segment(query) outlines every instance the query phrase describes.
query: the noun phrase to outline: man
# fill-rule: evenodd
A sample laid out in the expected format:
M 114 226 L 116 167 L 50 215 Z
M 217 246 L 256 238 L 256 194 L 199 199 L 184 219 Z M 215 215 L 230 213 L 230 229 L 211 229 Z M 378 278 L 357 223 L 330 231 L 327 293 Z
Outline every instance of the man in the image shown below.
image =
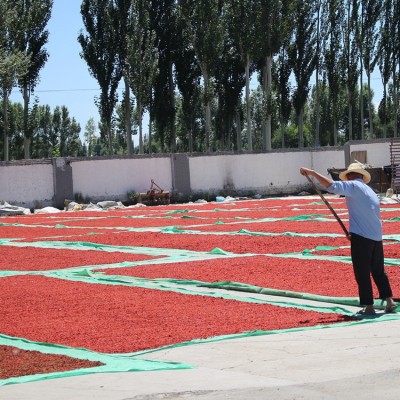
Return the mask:
M 371 315 L 375 314 L 371 275 L 378 289 L 380 299 L 386 302 L 385 313 L 395 312 L 397 306 L 393 301 L 390 283 L 384 268 L 384 258 L 382 238 L 382 225 L 380 217 L 380 205 L 378 197 L 368 185 L 371 179 L 370 174 L 364 169 L 362 164 L 357 162 L 349 165 L 349 167 L 339 175 L 340 181 L 335 181 L 313 170 L 304 167 L 299 170 L 301 174 L 313 177 L 329 192 L 345 196 L 349 215 L 349 229 L 351 245 L 351 254 L 355 278 L 358 286 L 360 305 L 365 307 L 357 313 L 364 315 Z

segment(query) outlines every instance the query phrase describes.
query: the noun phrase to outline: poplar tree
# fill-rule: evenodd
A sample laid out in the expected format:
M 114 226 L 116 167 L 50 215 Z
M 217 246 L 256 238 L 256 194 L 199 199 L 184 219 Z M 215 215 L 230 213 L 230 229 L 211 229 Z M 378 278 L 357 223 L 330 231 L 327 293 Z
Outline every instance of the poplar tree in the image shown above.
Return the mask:
M 22 159 L 24 152 L 24 143 L 23 120 L 23 105 L 20 103 L 14 103 L 10 102 L 8 110 L 9 130 L 9 160 L 15 160 Z
M 376 65 L 376 50 L 378 42 L 378 27 L 377 25 L 382 6 L 381 4 L 381 0 L 361 0 L 360 3 L 361 8 L 360 13 L 359 45 L 360 49 L 360 91 L 361 128 L 361 137 L 363 140 L 365 136 L 364 132 L 363 97 L 363 82 L 362 78 L 364 68 L 367 76 L 368 84 L 369 131 L 370 137 L 373 137 L 373 113 L 371 107 L 372 102 L 371 95 L 371 74 Z
M 314 0 L 305 0 L 298 3 L 294 12 L 294 39 L 291 46 L 290 57 L 297 86 L 294 93 L 293 100 L 296 112 L 298 125 L 299 147 L 304 147 L 304 137 L 303 133 L 304 117 L 304 109 L 310 89 L 310 79 L 315 69 L 317 59 L 316 46 L 316 26 Z
M 162 151 L 168 150 L 175 151 L 176 141 L 176 115 L 175 94 L 176 84 L 174 74 L 174 68 L 176 53 L 180 47 L 180 37 L 177 33 L 176 29 L 177 23 L 177 2 L 174 0 L 151 0 L 150 19 L 151 30 L 156 32 L 156 46 L 158 50 L 158 70 L 153 87 L 150 108 L 150 128 L 151 128 L 153 119 L 156 128 L 155 137 L 158 141 Z M 151 129 L 149 130 L 149 146 L 151 149 Z
M 391 61 L 393 52 L 394 51 L 393 40 L 391 36 L 393 31 L 394 18 L 393 11 L 393 0 L 385 0 L 382 9 L 380 21 L 380 31 L 378 47 L 378 57 L 377 61 L 381 76 L 383 88 L 383 96 L 378 109 L 378 113 L 380 120 L 383 125 L 383 137 L 386 138 L 388 133 L 388 124 L 390 119 L 389 110 L 388 87 L 391 75 L 391 72 L 393 65 Z
M 13 9 L 11 1 L 7 0 L 0 2 L 0 94 L 3 99 L 3 157 L 4 161 L 9 161 L 9 138 L 8 115 L 9 97 L 13 88 L 16 84 L 18 79 L 26 73 L 28 66 L 28 61 L 24 54 L 17 50 L 16 51 L 13 31 L 17 23 L 17 16 Z
M 152 87 L 154 82 L 157 71 L 158 53 L 154 46 L 156 38 L 156 34 L 151 28 L 149 18 L 149 6 L 152 3 L 147 0 L 136 0 L 132 5 L 132 12 L 130 22 L 128 29 L 127 50 L 127 63 L 129 67 L 129 80 L 131 89 L 135 96 L 137 105 L 136 113 L 139 129 L 139 154 L 143 154 L 144 150 L 142 126 L 143 116 L 144 110 L 149 107 Z
M 18 79 L 26 73 L 29 64 L 27 59 L 23 53 L 14 50 L 7 42 L 7 32 L 4 33 L 3 24 L 4 14 L 0 16 L 0 30 L 3 32 L 2 37 L 2 44 L 0 44 L 0 94 L 2 98 L 3 133 L 3 161 L 9 161 L 9 122 L 8 118 L 9 104 L 9 97 L 13 88 L 16 84 Z
M 81 13 L 85 29 L 78 35 L 78 40 L 82 48 L 81 56 L 87 63 L 90 73 L 97 81 L 100 87 L 101 92 L 100 97 L 95 99 L 99 112 L 103 129 L 101 130 L 102 138 L 107 142 L 109 155 L 113 155 L 113 119 L 114 109 L 118 99 L 117 89 L 122 76 L 122 67 L 119 58 L 119 48 L 118 44 L 120 39 L 118 34 L 121 21 L 118 14 L 118 10 L 115 6 L 114 2 L 109 0 L 83 0 L 81 7 Z
M 129 28 L 131 24 L 132 12 L 132 4 L 135 3 L 131 0 L 115 0 L 115 4 L 117 15 L 119 22 L 118 26 L 119 32 L 117 33 L 119 37 L 118 46 L 118 61 L 121 66 L 122 75 L 124 83 L 124 98 L 123 102 L 124 110 L 123 115 L 126 139 L 127 153 L 129 155 L 133 154 L 132 131 L 132 124 L 131 120 L 132 110 L 132 103 L 130 97 L 130 80 L 129 78 L 130 68 L 128 60 L 128 44 Z
M 340 108 L 339 101 L 341 88 L 343 87 L 345 70 L 343 47 L 343 28 L 345 19 L 344 6 L 344 0 L 328 0 L 323 7 L 323 19 L 322 30 L 326 32 L 326 40 L 322 50 L 324 59 L 323 68 L 327 78 L 329 91 L 329 95 L 333 124 L 332 130 L 333 132 L 333 145 L 338 145 L 338 132 L 340 113 Z
M 217 103 L 218 107 L 215 119 L 216 123 L 215 125 L 216 137 L 219 142 L 219 148 L 222 150 L 231 150 L 235 148 L 240 152 L 242 148 L 241 127 L 241 120 L 240 116 L 242 103 L 242 95 L 243 89 L 246 85 L 245 70 L 237 44 L 230 35 L 225 22 L 224 32 L 223 57 L 219 57 L 218 66 L 215 77 L 216 93 L 218 93 L 218 99 Z M 224 14 L 224 22 L 228 16 Z
M 315 147 L 320 147 L 320 115 L 321 111 L 320 98 L 320 74 L 321 62 L 320 57 L 323 39 L 324 34 L 321 29 L 322 21 L 321 23 L 322 15 L 322 4 L 321 0 L 316 0 L 316 9 L 317 19 L 316 23 L 317 27 L 316 46 L 316 51 L 317 55 L 316 60 L 316 69 L 315 74 L 316 78 L 315 91 L 316 102 L 315 121 L 315 132 L 314 143 Z
M 78 151 L 79 143 L 79 134 L 81 130 L 80 126 L 77 122 L 74 117 L 71 118 L 68 108 L 65 106 L 60 106 L 60 114 L 61 118 L 60 125 L 59 137 L 60 149 L 60 157 L 72 156 L 76 156 Z
M 49 105 L 38 106 L 39 116 L 39 126 L 41 138 L 41 142 L 40 140 L 42 154 L 46 155 L 43 157 L 51 157 L 55 148 L 58 143 L 58 138 L 54 138 L 53 132 L 53 128 L 52 123 L 53 113 L 52 113 Z
M 291 37 L 294 28 L 293 19 L 294 11 L 300 0 L 260 0 L 259 3 L 260 12 L 256 14 L 257 24 L 257 32 L 256 37 L 257 55 L 261 65 L 262 86 L 265 108 L 264 117 L 262 122 L 263 142 L 263 150 L 271 150 L 272 146 L 271 115 L 272 117 L 272 72 L 273 58 L 278 55 L 283 47 L 287 45 L 288 41 Z
M 397 137 L 398 135 L 398 123 L 399 111 L 400 107 L 399 100 L 398 75 L 400 71 L 400 39 L 399 41 L 400 33 L 400 0 L 393 0 L 393 22 L 391 36 L 392 41 L 393 45 L 392 58 L 392 66 L 391 70 L 392 74 L 393 100 L 393 113 L 392 117 L 394 125 L 394 136 Z
M 389 37 L 390 15 L 390 0 L 385 0 L 383 7 L 383 11 L 382 16 L 380 22 L 381 26 L 380 33 L 380 38 L 378 46 L 378 54 L 377 64 L 378 64 L 381 76 L 383 88 L 383 96 L 378 109 L 378 115 L 383 126 L 383 137 L 386 138 L 387 136 L 387 88 L 388 82 L 390 78 L 390 42 Z
M 278 109 L 279 123 L 281 139 L 280 144 L 283 149 L 286 145 L 285 140 L 285 129 L 289 120 L 292 109 L 291 96 L 292 87 L 290 83 L 290 78 L 292 71 L 292 67 L 290 61 L 288 52 L 289 50 L 289 38 L 282 45 L 273 66 L 273 81 L 275 82 L 276 98 L 277 96 L 276 103 Z
M 257 15 L 260 11 L 260 2 L 257 0 L 229 0 L 226 5 L 226 15 L 225 17 L 228 22 L 228 29 L 234 42 L 238 48 L 242 64 L 245 71 L 245 86 L 246 118 L 247 142 L 248 150 L 253 151 L 253 135 L 250 96 L 250 76 L 254 69 L 254 63 L 256 59 L 256 41 Z
M 347 91 L 348 105 L 348 140 L 353 140 L 353 109 L 355 105 L 356 89 L 359 73 L 358 63 L 359 61 L 359 48 L 357 42 L 357 32 L 358 10 L 359 5 L 357 0 L 346 0 L 345 9 L 346 11 L 344 27 L 344 46 L 345 68 L 345 83 Z
M 221 16 L 218 3 L 212 0 L 181 0 L 179 3 L 179 14 L 185 23 L 185 31 L 195 52 L 197 62 L 201 71 L 204 84 L 205 129 L 205 147 L 206 151 L 211 151 L 211 102 L 214 95 L 213 82 L 217 60 L 221 53 L 223 36 L 223 31 L 220 18 Z
M 84 135 L 85 141 L 87 144 L 88 152 L 88 156 L 93 156 L 93 147 L 95 143 L 97 135 L 96 134 L 96 127 L 94 119 L 91 116 L 87 122 L 84 129 Z
M 182 143 L 185 149 L 191 153 L 200 149 L 200 145 L 195 134 L 200 129 L 195 129 L 200 125 L 198 122 L 198 113 L 201 108 L 201 71 L 196 61 L 195 53 L 190 41 L 183 33 L 184 31 L 183 21 L 178 19 L 177 32 L 181 32 L 178 40 L 181 45 L 176 49 L 175 58 L 176 83 L 180 93 L 180 97 L 183 127 L 183 132 L 180 137 L 178 132 L 178 138 Z
M 49 33 L 46 28 L 52 13 L 53 0 L 14 0 L 13 5 L 14 9 L 18 16 L 18 29 L 16 41 L 18 49 L 28 58 L 29 62 L 27 73 L 22 75 L 19 80 L 19 85 L 23 96 L 24 106 L 24 158 L 29 160 L 30 156 L 31 131 L 29 129 L 29 107 L 31 96 L 35 89 L 40 79 L 40 72 L 47 62 L 49 55 L 45 47 L 48 41 Z

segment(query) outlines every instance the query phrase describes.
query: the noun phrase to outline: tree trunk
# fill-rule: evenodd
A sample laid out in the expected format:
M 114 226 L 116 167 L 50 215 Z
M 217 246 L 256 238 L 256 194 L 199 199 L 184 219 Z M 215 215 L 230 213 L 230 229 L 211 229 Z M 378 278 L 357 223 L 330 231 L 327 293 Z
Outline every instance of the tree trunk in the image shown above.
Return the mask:
M 23 121 L 24 129 L 24 159 L 29 159 L 30 157 L 30 147 L 31 141 L 29 129 L 28 118 L 29 108 L 29 104 L 30 98 L 28 89 L 26 86 L 23 88 L 24 110 L 24 123 Z
M 383 131 L 383 138 L 387 138 L 387 87 L 386 83 L 384 83 L 383 88 L 383 97 L 385 101 L 384 106 L 384 114 Z
M 368 82 L 368 100 L 369 120 L 369 134 L 371 139 L 372 139 L 374 135 L 373 118 L 372 106 L 371 91 L 371 75 L 369 71 L 368 72 L 367 76 Z
M 397 104 L 397 86 L 396 71 L 394 67 L 393 72 L 393 99 L 394 109 L 393 113 L 394 125 L 394 137 L 397 137 L 397 119 L 398 115 Z
M 236 124 L 237 142 L 237 151 L 240 152 L 242 151 L 242 147 L 241 132 L 241 125 L 240 114 L 239 109 L 236 114 Z
M 303 114 L 304 112 L 302 107 L 298 116 L 298 126 L 299 144 L 299 148 L 300 148 L 304 147 L 304 143 L 303 126 Z
M 320 145 L 320 106 L 319 85 L 318 68 L 317 66 L 316 79 L 316 109 L 315 134 L 315 147 L 319 147 Z
M 148 140 L 149 150 L 149 154 L 152 154 L 152 120 L 150 116 L 149 121 L 149 133 Z
M 336 116 L 334 116 L 333 121 L 333 136 L 334 146 L 337 146 L 338 144 L 338 135 L 337 120 Z
M 320 102 L 319 97 L 320 99 L 319 92 L 319 56 L 316 58 L 318 59 L 317 64 L 317 68 L 315 72 L 315 98 L 316 96 L 315 103 L 316 101 L 315 110 L 315 147 L 319 147 L 321 144 L 319 131 L 320 119 Z M 319 48 L 316 53 L 319 54 Z M 318 31 L 319 29 L 319 22 L 318 24 Z M 319 41 L 318 43 L 318 48 L 319 46 Z
M 171 104 L 172 110 L 175 110 L 175 94 L 173 82 L 173 64 L 171 61 L 169 64 L 169 76 L 170 84 L 169 82 L 170 88 Z M 173 115 L 171 123 L 171 152 L 174 153 L 176 152 L 176 132 L 175 115 L 175 111 L 173 111 Z
M 132 141 L 131 126 L 131 114 L 130 93 L 129 79 L 127 75 L 128 74 L 124 74 L 125 94 L 125 124 L 127 143 L 127 153 L 128 155 L 132 155 L 133 151 Z
M 225 136 L 226 128 L 226 124 L 224 121 L 222 124 L 222 132 L 220 141 L 220 145 L 219 147 L 221 151 L 225 151 Z
M 191 122 L 190 126 L 191 125 L 189 129 L 188 136 L 188 141 L 189 153 L 192 154 L 193 150 L 193 125 Z
M 282 149 L 285 148 L 285 124 L 282 116 L 281 115 L 280 122 L 281 139 L 281 147 Z
M 211 148 L 211 128 L 211 108 L 210 101 L 207 101 L 206 108 L 206 147 L 208 152 L 212 151 Z
M 9 161 L 9 151 L 8 130 L 8 95 L 7 90 L 3 90 L 4 95 L 3 98 L 3 160 L 5 161 Z
M 113 155 L 113 150 L 112 137 L 111 124 L 107 124 L 107 129 L 108 143 L 108 147 L 109 155 Z
M 360 64 L 361 62 L 360 83 L 360 114 L 361 140 L 364 140 L 365 138 L 364 125 L 364 107 L 363 88 L 363 78 L 362 73 L 363 69 L 362 54 L 361 55 L 361 59 Z
M 231 114 L 228 118 L 227 129 L 227 138 L 226 143 L 227 149 L 228 151 L 232 151 L 231 137 L 232 125 L 232 117 Z
M 352 105 L 351 100 L 349 100 L 348 113 L 348 130 L 349 136 L 348 140 L 353 140 L 352 127 Z
M 269 106 L 269 102 L 272 86 L 272 56 L 268 56 L 265 63 L 264 68 L 263 91 L 265 97 Z M 263 125 L 262 129 L 263 133 L 263 150 L 268 150 L 269 152 L 272 148 L 271 139 L 271 112 L 268 105 L 267 110 L 267 115 L 263 121 Z
M 248 150 L 252 152 L 252 141 L 251 124 L 251 120 L 250 99 L 250 80 L 249 71 L 250 67 L 249 54 L 247 54 L 246 64 L 245 68 L 246 80 L 246 100 L 247 122 L 247 128 L 248 146 Z
M 205 102 L 205 143 L 206 151 L 211 151 L 210 141 L 211 121 L 211 111 L 209 95 L 209 79 L 207 69 L 202 63 L 200 67 L 203 77 L 204 82 Z
M 137 109 L 138 115 L 139 133 L 139 154 L 144 154 L 143 138 L 142 127 L 142 105 L 140 100 L 138 98 L 137 101 L 137 105 L 138 111 Z
M 316 113 L 315 136 L 315 147 L 320 147 L 320 103 L 319 80 L 319 64 L 320 42 L 320 11 L 321 3 L 322 2 L 318 1 L 317 24 L 317 51 L 316 74 Z

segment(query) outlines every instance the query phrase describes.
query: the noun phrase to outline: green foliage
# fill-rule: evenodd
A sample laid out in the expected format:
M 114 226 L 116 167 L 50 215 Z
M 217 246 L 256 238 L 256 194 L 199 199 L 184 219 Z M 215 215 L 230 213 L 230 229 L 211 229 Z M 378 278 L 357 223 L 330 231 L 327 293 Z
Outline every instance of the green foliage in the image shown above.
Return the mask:
M 21 78 L 20 83 L 21 88 L 28 88 L 33 90 L 39 81 L 39 75 L 40 71 L 44 66 L 48 58 L 48 53 L 44 46 L 45 46 L 48 40 L 49 33 L 46 28 L 52 13 L 53 0 L 14 0 L 14 9 L 18 15 L 18 26 L 16 30 L 16 42 L 19 50 L 25 54 L 29 59 L 29 66 L 28 73 Z
M 60 157 L 61 157 L 61 154 L 60 147 L 61 146 L 57 145 L 56 146 L 52 148 L 50 155 L 50 157 L 55 157 L 53 158 Z
M 9 95 L 13 87 L 15 87 L 17 81 L 27 72 L 29 65 L 29 59 L 21 52 L 17 50 L 8 52 L 5 48 L 0 47 L 0 96 L 4 98 L 4 97 Z
M 25 111 L 24 118 L 24 134 L 25 138 L 24 145 L 24 158 L 30 158 L 30 146 L 32 135 L 32 130 L 30 129 L 28 117 L 29 113 L 30 97 L 40 79 L 40 73 L 48 59 L 48 53 L 45 47 L 48 40 L 49 34 L 46 28 L 52 12 L 53 0 L 13 0 L 13 6 L 18 18 L 18 23 L 15 28 L 15 47 L 29 59 L 28 71 L 19 78 L 19 84 L 24 100 L 24 107 Z
M 292 123 L 284 127 L 285 142 L 286 148 L 298 148 L 298 126 Z M 305 124 L 303 129 L 304 139 L 304 146 L 308 147 L 313 145 L 313 137 L 310 126 L 307 124 Z M 274 132 L 272 140 L 272 144 L 273 148 L 279 148 L 282 140 L 281 136 L 283 131 L 279 129 Z
M 266 137 L 272 135 L 272 148 L 343 144 L 346 140 L 398 136 L 399 111 L 399 2 L 388 0 L 232 0 L 224 2 L 207 0 L 136 0 L 82 0 L 81 11 L 84 28 L 77 38 L 82 47 L 81 57 L 101 87 L 100 96 L 95 99 L 102 120 L 97 128 L 93 120 L 85 127 L 83 144 L 79 138 L 80 126 L 62 105 L 53 111 L 30 98 L 49 55 L 45 49 L 48 38 L 46 27 L 52 11 L 53 0 L 2 0 L 0 6 L 0 94 L 3 106 L 0 142 L 2 156 L 12 159 L 27 157 L 24 138 L 31 142 L 30 156 L 37 158 L 58 156 L 123 154 L 132 153 L 127 134 L 139 132 L 140 142 L 136 152 L 263 150 L 268 148 Z M 368 75 L 376 65 L 381 74 L 384 93 L 376 113 L 374 94 L 368 85 L 364 87 L 360 98 L 360 73 Z M 7 94 L 16 84 L 17 79 L 24 96 L 23 110 L 8 101 Z M 256 75 L 261 86 L 253 85 L 244 105 L 246 70 Z M 146 111 L 150 117 L 151 137 L 142 137 L 141 120 Z M 124 78 L 127 98 L 118 104 L 117 89 Z M 318 89 L 312 80 L 318 71 Z M 268 76 L 272 60 L 272 77 Z
M 64 106 L 55 108 L 53 113 L 48 105 L 40 106 L 35 102 L 28 114 L 29 128 L 31 132 L 32 141 L 31 146 L 33 158 L 66 157 L 71 157 L 81 155 L 86 152 L 82 148 L 82 144 L 79 135 L 80 131 L 80 127 L 74 118 L 70 118 L 68 109 Z M 9 135 L 10 157 L 11 160 L 16 160 L 24 157 L 24 108 L 22 104 L 18 103 L 9 103 L 8 122 Z M 1 130 L 5 124 L 1 124 Z

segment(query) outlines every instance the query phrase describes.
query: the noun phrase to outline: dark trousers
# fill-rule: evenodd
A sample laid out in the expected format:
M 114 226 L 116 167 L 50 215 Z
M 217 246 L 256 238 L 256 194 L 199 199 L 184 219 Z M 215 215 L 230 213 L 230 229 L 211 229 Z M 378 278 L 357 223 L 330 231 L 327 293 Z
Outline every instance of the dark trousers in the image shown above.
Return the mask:
M 373 292 L 371 278 L 371 274 L 379 292 L 379 298 L 383 300 L 388 297 L 392 297 L 392 292 L 388 277 L 384 268 L 384 260 L 383 245 L 382 241 L 376 241 L 362 237 L 362 236 L 352 233 L 351 236 L 351 254 L 355 278 L 358 285 L 360 304 L 361 306 L 373 305 L 374 301 L 373 296 Z

